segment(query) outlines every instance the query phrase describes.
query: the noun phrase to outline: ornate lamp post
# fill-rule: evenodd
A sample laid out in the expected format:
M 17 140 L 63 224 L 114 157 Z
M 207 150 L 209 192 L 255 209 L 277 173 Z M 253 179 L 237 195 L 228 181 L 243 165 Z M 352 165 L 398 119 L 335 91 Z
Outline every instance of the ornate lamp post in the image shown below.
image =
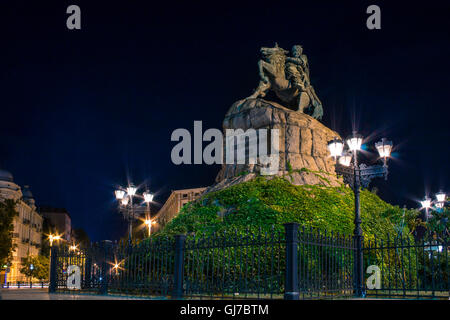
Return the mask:
M 433 201 L 432 199 L 426 196 L 424 198 L 421 202 L 420 200 L 421 208 L 419 209 L 425 209 L 425 221 L 428 222 L 428 218 L 432 215 L 429 213 L 430 209 L 435 210 L 439 212 L 443 210 L 447 201 L 446 196 L 446 195 L 443 191 L 439 191 L 435 196 L 436 200 Z
M 373 178 L 383 177 L 387 180 L 388 171 L 387 160 L 390 156 L 392 149 L 392 142 L 388 141 L 384 138 L 379 142 L 374 145 L 383 161 L 383 165 L 376 165 L 368 166 L 365 164 L 358 164 L 358 153 L 361 149 L 363 137 L 354 131 L 352 136 L 348 137 L 346 141 L 348 149 L 345 150 L 344 142 L 336 138 L 328 143 L 328 148 L 331 155 L 336 161 L 335 169 L 337 174 L 342 176 L 345 183 L 351 187 L 354 193 L 355 209 L 355 220 L 354 239 L 356 248 L 355 261 L 355 294 L 360 297 L 363 296 L 363 261 L 362 248 L 363 236 L 361 226 L 360 203 L 360 188 L 367 188 Z
M 138 188 L 131 184 L 127 188 L 125 193 L 124 188 L 120 188 L 115 191 L 115 196 L 119 204 L 118 208 L 120 213 L 126 218 L 128 222 L 129 236 L 129 241 L 131 244 L 132 238 L 132 222 L 136 219 L 135 215 L 136 207 L 134 203 L 134 198 L 136 197 L 143 198 L 145 203 L 147 204 L 147 210 L 149 215 L 150 208 L 149 204 L 153 199 L 153 195 L 147 190 L 141 195 L 137 194 Z
M 147 207 L 146 214 L 146 218 L 144 222 L 147 226 L 148 228 L 148 237 L 152 236 L 151 235 L 151 228 L 152 224 L 155 224 L 155 221 L 151 219 L 150 207 L 150 203 L 152 202 L 154 195 L 152 194 L 147 190 L 147 191 L 143 193 L 144 201 L 146 203 Z

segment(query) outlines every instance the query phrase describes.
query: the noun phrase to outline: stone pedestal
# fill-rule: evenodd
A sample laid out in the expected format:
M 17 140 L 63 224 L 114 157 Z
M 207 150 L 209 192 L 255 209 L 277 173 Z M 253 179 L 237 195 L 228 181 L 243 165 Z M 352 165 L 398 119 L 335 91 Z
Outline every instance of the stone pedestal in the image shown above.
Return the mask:
M 257 129 L 279 129 L 279 171 L 277 175 L 288 175 L 294 184 L 313 184 L 334 185 L 338 184 L 335 174 L 334 161 L 329 155 L 326 144 L 335 137 L 340 137 L 337 133 L 310 116 L 287 108 L 277 103 L 258 99 L 246 99 L 234 103 L 227 113 L 223 122 L 223 129 L 241 129 L 246 130 L 250 128 Z M 218 185 L 225 185 L 242 180 L 247 180 L 258 174 L 261 168 L 258 164 L 254 165 L 250 164 L 246 160 L 246 164 L 224 164 L 216 179 Z

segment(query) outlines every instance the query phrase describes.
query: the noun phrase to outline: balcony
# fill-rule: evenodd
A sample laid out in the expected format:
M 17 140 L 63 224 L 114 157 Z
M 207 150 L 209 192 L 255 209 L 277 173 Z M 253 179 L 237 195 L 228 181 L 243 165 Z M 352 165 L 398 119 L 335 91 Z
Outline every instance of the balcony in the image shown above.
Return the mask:
M 22 243 L 28 243 L 29 241 L 29 239 L 27 239 L 23 238 L 22 241 Z
M 30 220 L 25 218 L 23 220 L 23 224 L 30 224 Z
M 19 233 L 13 233 L 12 236 L 14 238 L 19 238 Z

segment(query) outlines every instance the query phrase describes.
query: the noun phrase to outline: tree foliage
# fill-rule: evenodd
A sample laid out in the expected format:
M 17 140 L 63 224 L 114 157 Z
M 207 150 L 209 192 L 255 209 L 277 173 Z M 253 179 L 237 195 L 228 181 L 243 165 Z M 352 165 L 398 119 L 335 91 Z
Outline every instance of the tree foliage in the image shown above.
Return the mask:
M 346 186 L 336 187 L 327 187 L 315 185 L 307 185 L 295 186 L 283 178 L 275 178 L 268 180 L 262 176 L 255 179 L 215 192 L 209 193 L 198 200 L 188 204 L 183 208 L 179 215 L 166 225 L 156 236 L 183 233 L 203 235 L 237 229 L 255 228 L 270 231 L 273 224 L 277 230 L 282 231 L 284 223 L 296 222 L 305 227 L 313 227 L 325 231 L 343 234 L 352 234 L 354 227 L 354 198 L 352 190 Z M 394 237 L 399 231 L 399 225 L 403 235 L 410 234 L 417 214 L 413 209 L 404 211 L 397 206 L 393 206 L 380 199 L 376 194 L 364 189 L 361 193 L 361 205 L 362 227 L 365 239 L 372 240 L 376 234 L 378 238 L 384 238 L 389 234 Z
M 80 228 L 77 228 L 73 230 L 73 233 L 77 243 L 80 247 L 86 248 L 89 247 L 90 243 L 90 239 L 88 235 L 84 229 Z
M 49 276 L 49 258 L 42 255 L 36 256 L 29 256 L 21 263 L 21 267 L 20 272 L 25 275 L 29 277 L 35 278 L 41 280 L 41 281 L 48 280 Z M 32 264 L 33 268 L 29 268 Z

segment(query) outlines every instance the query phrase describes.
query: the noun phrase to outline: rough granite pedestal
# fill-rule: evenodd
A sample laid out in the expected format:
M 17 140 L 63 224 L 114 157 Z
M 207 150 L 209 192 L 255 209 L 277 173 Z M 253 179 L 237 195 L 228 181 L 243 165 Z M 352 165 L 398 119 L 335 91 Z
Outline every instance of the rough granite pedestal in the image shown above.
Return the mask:
M 339 136 L 336 132 L 330 129 L 317 120 L 306 114 L 286 108 L 277 103 L 258 98 L 241 100 L 233 104 L 227 113 L 223 122 L 223 130 L 230 129 L 241 129 L 246 130 L 250 128 L 256 129 L 279 129 L 279 170 L 276 176 L 284 176 L 297 185 L 310 184 L 317 185 L 336 186 L 342 184 L 336 176 L 334 165 L 334 161 L 329 155 L 327 148 L 328 141 Z M 216 179 L 216 185 L 212 186 L 209 191 L 218 190 L 242 182 L 250 180 L 260 173 L 261 166 L 257 164 L 249 164 L 247 160 L 245 164 L 223 164 L 221 169 Z

